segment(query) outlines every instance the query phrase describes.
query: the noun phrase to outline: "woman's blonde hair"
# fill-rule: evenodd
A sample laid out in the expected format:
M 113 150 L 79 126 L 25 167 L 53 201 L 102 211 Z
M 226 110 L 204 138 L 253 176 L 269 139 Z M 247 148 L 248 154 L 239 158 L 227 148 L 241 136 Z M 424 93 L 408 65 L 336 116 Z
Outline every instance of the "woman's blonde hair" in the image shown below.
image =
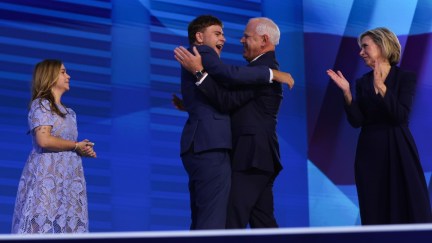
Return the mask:
M 385 58 L 389 61 L 390 65 L 395 65 L 399 63 L 401 54 L 401 46 L 399 41 L 397 37 L 393 32 L 388 29 L 384 27 L 379 27 L 374 29 L 366 31 L 359 36 L 358 41 L 359 46 L 361 47 L 361 41 L 365 36 L 369 36 L 374 42 L 376 44 L 381 48 L 382 54 Z
M 39 98 L 40 105 L 42 105 L 42 100 L 48 100 L 50 105 L 50 110 L 55 113 L 64 118 L 66 114 L 62 113 L 57 106 L 52 92 L 52 89 L 56 83 L 58 81 L 62 65 L 62 61 L 53 59 L 46 59 L 36 64 L 33 72 L 31 93 L 31 102 Z

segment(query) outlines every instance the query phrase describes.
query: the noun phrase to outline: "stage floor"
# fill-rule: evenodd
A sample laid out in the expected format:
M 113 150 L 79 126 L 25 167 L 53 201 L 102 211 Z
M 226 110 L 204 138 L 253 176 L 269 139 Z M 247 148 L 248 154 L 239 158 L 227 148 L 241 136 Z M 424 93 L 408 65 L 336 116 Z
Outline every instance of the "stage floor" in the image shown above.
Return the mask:
M 416 242 L 414 243 L 426 242 L 430 243 L 432 240 L 432 224 L 412 224 L 408 225 L 374 226 L 321 227 L 301 228 L 294 228 L 239 230 L 211 230 L 189 231 L 164 231 L 142 232 L 95 233 L 77 234 L 31 235 L 0 235 L 0 242 L 110 242 L 123 243 L 132 242 L 187 243 L 212 243 L 216 242 L 231 243 L 259 243 L 300 242 L 304 243 L 315 242 L 325 243 L 346 242 L 352 243 L 359 242 L 375 243 L 376 242 Z

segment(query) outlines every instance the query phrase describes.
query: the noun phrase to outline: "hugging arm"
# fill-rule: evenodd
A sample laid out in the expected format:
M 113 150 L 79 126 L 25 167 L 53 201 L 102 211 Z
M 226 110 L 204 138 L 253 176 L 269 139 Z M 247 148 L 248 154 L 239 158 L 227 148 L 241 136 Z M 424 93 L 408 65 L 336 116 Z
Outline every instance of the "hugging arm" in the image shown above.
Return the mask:
M 242 106 L 248 102 L 256 96 L 254 88 L 229 89 L 221 85 L 217 82 L 209 75 L 205 79 L 205 81 L 200 84 L 198 88 L 208 99 L 213 106 L 217 109 L 223 113 L 229 113 L 237 109 Z
M 193 49 L 194 54 L 191 53 L 183 47 L 177 47 L 174 51 L 176 60 L 187 70 L 192 73 L 203 70 L 203 69 L 212 76 L 214 80 L 221 81 L 230 86 L 243 85 L 256 85 L 269 84 L 271 75 L 269 67 L 263 66 L 256 66 L 252 67 L 248 66 L 240 66 L 228 65 L 222 62 L 216 52 L 208 46 L 204 45 L 194 46 Z M 294 81 L 291 74 L 272 69 L 273 76 L 273 80 L 278 82 L 285 83 L 291 88 L 294 86 Z

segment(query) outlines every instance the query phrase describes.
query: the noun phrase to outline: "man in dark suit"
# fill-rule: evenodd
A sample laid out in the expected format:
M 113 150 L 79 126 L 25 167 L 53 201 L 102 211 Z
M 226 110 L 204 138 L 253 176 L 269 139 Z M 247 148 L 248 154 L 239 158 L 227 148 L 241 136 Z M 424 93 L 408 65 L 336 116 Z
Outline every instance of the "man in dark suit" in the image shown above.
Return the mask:
M 280 83 L 270 83 L 252 86 L 235 86 L 229 85 L 229 90 L 221 84 L 218 71 L 214 71 L 215 63 L 209 63 L 208 56 L 201 56 L 195 51 L 196 58 L 188 59 L 188 63 L 181 62 L 189 71 L 192 66 L 200 66 L 196 63 L 201 58 L 204 67 L 210 77 L 206 77 L 199 84 L 200 91 L 208 97 L 212 105 L 221 112 L 226 113 L 230 112 L 233 137 L 232 168 L 232 177 L 230 198 L 228 206 L 227 228 L 246 228 L 248 224 L 253 228 L 273 228 L 278 227 L 274 214 L 273 199 L 273 182 L 282 168 L 280 161 L 279 145 L 276 130 L 277 116 L 282 99 L 282 87 Z M 243 55 L 251 67 L 264 65 L 273 69 L 278 69 L 278 64 L 275 58 L 275 47 L 279 41 L 280 33 L 276 24 L 268 18 L 254 18 L 249 21 L 241 41 L 244 47 Z M 239 100 L 252 92 L 256 95 L 243 105 L 239 105 Z M 248 76 L 255 75 L 249 72 Z M 293 86 L 293 81 L 288 84 Z
M 206 78 L 207 74 L 201 67 L 189 72 L 182 67 L 181 74 L 181 86 L 184 106 L 189 116 L 184 127 L 181 138 L 181 158 L 189 177 L 189 183 L 191 214 L 192 218 L 191 229 L 214 229 L 225 228 L 227 206 L 231 179 L 230 156 L 229 152 L 232 147 L 231 127 L 229 114 L 220 112 L 211 105 L 206 97 L 200 92 L 196 83 L 204 79 L 212 79 L 212 77 Z M 199 16 L 190 23 L 188 29 L 188 35 L 191 46 L 197 46 L 197 48 L 206 59 L 213 72 L 213 77 L 241 84 L 261 84 L 269 83 L 272 78 L 285 78 L 289 75 L 276 71 L 272 71 L 267 67 L 263 66 L 251 67 L 236 67 L 225 65 L 220 61 L 219 57 L 225 41 L 222 28 L 222 21 L 212 16 Z M 237 107 L 244 104 L 255 96 L 255 90 L 243 91 L 231 105 Z

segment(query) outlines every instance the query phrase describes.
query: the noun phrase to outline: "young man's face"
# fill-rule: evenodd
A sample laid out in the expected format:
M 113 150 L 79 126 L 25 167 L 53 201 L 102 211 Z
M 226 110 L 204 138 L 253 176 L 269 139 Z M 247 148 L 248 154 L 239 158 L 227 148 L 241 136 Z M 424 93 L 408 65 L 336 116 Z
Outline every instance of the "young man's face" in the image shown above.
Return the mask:
M 198 44 L 203 44 L 208 46 L 214 49 L 220 57 L 221 53 L 223 47 L 226 40 L 223 33 L 222 27 L 218 25 L 212 25 L 208 27 L 202 32 L 198 32 L 196 33 L 196 37 Z

